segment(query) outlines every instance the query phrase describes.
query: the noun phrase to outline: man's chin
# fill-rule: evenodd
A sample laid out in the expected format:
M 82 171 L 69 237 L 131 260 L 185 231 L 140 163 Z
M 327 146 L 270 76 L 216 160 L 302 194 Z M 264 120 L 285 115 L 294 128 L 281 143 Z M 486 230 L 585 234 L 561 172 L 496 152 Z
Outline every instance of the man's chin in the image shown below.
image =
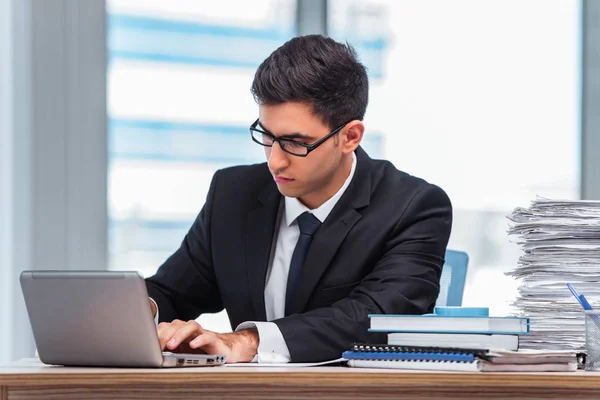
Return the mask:
M 301 196 L 302 194 L 299 190 L 294 190 L 290 188 L 284 184 L 277 184 L 277 187 L 279 191 L 283 196 L 292 198 L 296 198 Z

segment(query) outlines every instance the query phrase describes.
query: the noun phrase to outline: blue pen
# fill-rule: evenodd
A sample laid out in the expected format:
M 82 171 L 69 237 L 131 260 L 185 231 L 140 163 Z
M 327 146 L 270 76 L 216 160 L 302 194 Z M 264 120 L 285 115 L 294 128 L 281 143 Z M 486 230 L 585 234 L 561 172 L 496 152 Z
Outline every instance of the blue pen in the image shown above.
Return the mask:
M 593 310 L 592 306 L 591 305 L 587 300 L 583 294 L 578 294 L 576 290 L 574 289 L 570 283 L 566 283 L 567 286 L 573 295 L 578 301 L 580 303 L 584 310 Z
M 593 310 L 593 308 L 589 302 L 587 300 L 583 294 L 578 294 L 576 290 L 574 289 L 570 283 L 566 283 L 567 286 L 571 292 L 576 298 L 583 308 L 583 309 L 588 311 Z M 599 327 L 600 327 L 600 319 L 598 315 L 592 315 L 591 317 L 595 324 Z

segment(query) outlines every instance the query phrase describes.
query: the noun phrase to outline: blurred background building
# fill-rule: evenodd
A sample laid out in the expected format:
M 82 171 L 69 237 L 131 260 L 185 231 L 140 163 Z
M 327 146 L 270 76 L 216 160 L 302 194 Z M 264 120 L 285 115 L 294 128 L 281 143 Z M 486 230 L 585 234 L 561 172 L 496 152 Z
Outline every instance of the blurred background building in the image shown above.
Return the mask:
M 390 159 L 398 168 L 436 183 L 447 191 L 454 204 L 455 219 L 450 247 L 467 251 L 472 258 L 464 302 L 488 306 L 505 313 L 516 286 L 502 273 L 514 265 L 519 253 L 507 240 L 505 216 L 517 205 L 524 205 L 537 195 L 561 198 L 579 197 L 579 5 L 577 1 L 410 1 L 334 0 L 327 3 L 327 34 L 353 45 L 368 68 L 371 84 L 370 103 L 366 117 L 365 149 L 372 157 Z M 110 269 L 136 269 L 148 277 L 177 248 L 202 205 L 214 170 L 225 166 L 263 161 L 262 150 L 248 141 L 248 126 L 257 116 L 257 107 L 249 92 L 255 69 L 275 49 L 296 34 L 296 0 L 265 0 L 249 2 L 153 2 L 129 0 L 108 1 L 109 218 Z M 228 320 L 203 317 L 203 324 L 219 323 L 217 329 L 230 330 Z
M 20 270 L 53 268 L 135 270 L 148 277 L 175 251 L 201 208 L 214 170 L 227 166 L 265 161 L 261 148 L 251 143 L 247 127 L 257 118 L 257 107 L 249 91 L 254 73 L 261 61 L 287 40 L 298 34 L 321 33 L 353 45 L 369 72 L 371 88 L 363 146 L 372 157 L 388 159 L 400 169 L 443 187 L 454 205 L 454 223 L 449 247 L 466 251 L 471 259 L 463 304 L 489 307 L 494 315 L 506 314 L 517 286 L 503 274 L 514 266 L 520 252 L 507 238 L 505 217 L 515 206 L 525 206 L 536 196 L 567 199 L 600 198 L 600 178 L 588 172 L 600 166 L 589 154 L 600 152 L 599 121 L 589 110 L 594 105 L 582 82 L 593 80 L 587 71 L 600 65 L 600 60 L 584 56 L 599 39 L 581 40 L 599 30 L 597 18 L 587 25 L 586 12 L 599 16 L 600 8 L 591 1 L 569 0 L 218 0 L 114 0 L 87 2 L 64 0 L 0 0 L 0 143 L 1 187 L 0 318 L 11 325 L 0 337 L 5 344 L 30 334 L 17 281 Z M 217 331 L 231 330 L 225 313 L 201 316 L 201 323 Z M 0 362 L 23 356 L 32 349 L 31 339 L 0 355 Z

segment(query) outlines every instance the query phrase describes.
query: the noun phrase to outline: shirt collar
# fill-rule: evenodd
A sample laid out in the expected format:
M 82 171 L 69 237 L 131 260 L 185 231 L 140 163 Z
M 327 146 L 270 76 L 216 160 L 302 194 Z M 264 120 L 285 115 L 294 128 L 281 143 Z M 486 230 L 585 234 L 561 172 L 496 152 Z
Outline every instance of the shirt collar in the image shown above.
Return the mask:
M 285 223 L 288 227 L 304 212 L 310 212 L 322 223 L 323 223 L 348 187 L 354 175 L 357 163 L 357 159 L 354 151 L 352 154 L 352 167 L 349 175 L 340 189 L 329 199 L 316 209 L 311 210 L 303 204 L 296 198 L 285 197 Z

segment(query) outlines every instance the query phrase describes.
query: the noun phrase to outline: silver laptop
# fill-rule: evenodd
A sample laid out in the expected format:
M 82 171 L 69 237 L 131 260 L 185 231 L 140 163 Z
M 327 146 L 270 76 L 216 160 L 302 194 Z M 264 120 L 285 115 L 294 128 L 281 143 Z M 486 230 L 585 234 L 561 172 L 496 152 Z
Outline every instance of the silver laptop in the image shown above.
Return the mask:
M 187 354 L 161 352 L 159 341 L 144 280 L 137 272 L 97 271 L 25 271 L 21 274 L 20 281 L 40 360 L 47 364 L 71 366 L 142 367 L 173 367 L 222 365 L 225 361 L 225 355 Z

